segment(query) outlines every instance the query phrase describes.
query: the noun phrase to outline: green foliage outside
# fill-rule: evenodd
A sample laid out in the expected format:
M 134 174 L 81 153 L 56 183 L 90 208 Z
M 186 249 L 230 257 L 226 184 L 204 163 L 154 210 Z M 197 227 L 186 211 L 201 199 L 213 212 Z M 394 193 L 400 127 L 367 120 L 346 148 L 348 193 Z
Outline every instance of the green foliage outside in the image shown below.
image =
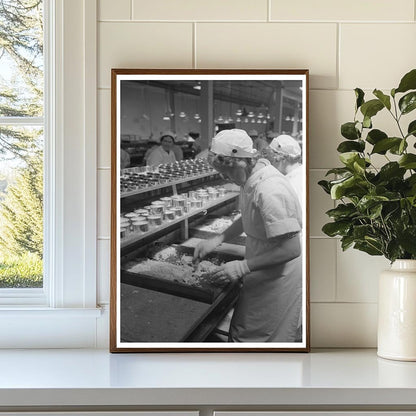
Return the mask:
M 0 168 L 11 165 L 14 170 L 14 181 L 9 183 L 0 196 L 0 287 L 42 287 L 43 282 L 42 271 L 43 245 L 43 137 L 41 129 L 27 127 L 0 125 Z M 43 13 L 41 0 L 0 0 L 0 117 L 43 117 Z
M 340 143 L 337 149 L 343 167 L 331 169 L 326 175 L 336 174 L 336 179 L 319 181 L 320 186 L 335 200 L 339 202 L 335 208 L 326 212 L 333 221 L 322 227 L 323 232 L 331 237 L 340 236 L 343 250 L 352 247 L 372 255 L 382 255 L 392 262 L 398 259 L 416 259 L 416 156 L 415 152 L 416 120 L 409 121 L 409 116 L 416 108 L 416 68 L 403 76 L 397 88 L 393 88 L 388 95 L 377 89 L 373 91 L 374 98 L 365 101 L 365 92 L 359 88 L 355 89 L 356 99 L 354 120 L 343 124 L 341 128 L 341 134 L 346 140 Z M 394 119 L 395 131 L 387 133 L 373 126 L 373 117 L 382 111 L 387 112 Z M 385 165 L 375 164 L 375 158 L 385 158 Z
M 36 254 L 26 253 L 19 256 L 0 256 L 0 288 L 38 288 L 43 286 L 43 266 L 42 261 Z

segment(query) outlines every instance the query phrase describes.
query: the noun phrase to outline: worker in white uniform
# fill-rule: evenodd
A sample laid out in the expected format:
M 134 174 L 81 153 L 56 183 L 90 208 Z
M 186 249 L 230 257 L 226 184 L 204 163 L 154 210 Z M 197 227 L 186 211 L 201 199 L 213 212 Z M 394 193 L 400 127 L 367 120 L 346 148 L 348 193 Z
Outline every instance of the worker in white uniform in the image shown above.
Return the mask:
M 253 129 L 248 132 L 248 134 L 253 142 L 253 146 L 256 150 L 260 151 L 264 148 L 268 146 L 268 142 L 261 137 L 259 135 L 257 131 L 258 130 Z
M 274 167 L 276 167 L 289 181 L 295 190 L 302 207 L 302 198 L 304 187 L 304 175 L 302 165 L 302 151 L 298 142 L 289 135 L 280 135 L 275 137 L 267 148 L 263 150 L 262 155 L 268 159 Z
M 161 133 L 160 138 L 160 145 L 156 148 L 147 156 L 146 163 L 149 166 L 157 166 L 161 164 L 174 163 L 176 160 L 175 155 L 172 150 L 174 143 L 174 132 L 166 131 Z
M 238 279 L 241 283 L 241 289 L 230 324 L 229 342 L 294 342 L 301 308 L 302 288 L 302 265 L 299 233 L 302 228 L 301 210 L 295 192 L 283 175 L 265 159 L 258 158 L 251 139 L 243 129 L 223 130 L 215 136 L 211 145 L 210 162 L 218 171 L 240 186 L 241 217 L 234 222 L 225 232 L 211 239 L 201 241 L 195 248 L 194 259 L 201 259 L 223 242 L 231 239 L 243 232 L 247 233 L 245 259 L 227 262 L 212 276 L 220 283 Z

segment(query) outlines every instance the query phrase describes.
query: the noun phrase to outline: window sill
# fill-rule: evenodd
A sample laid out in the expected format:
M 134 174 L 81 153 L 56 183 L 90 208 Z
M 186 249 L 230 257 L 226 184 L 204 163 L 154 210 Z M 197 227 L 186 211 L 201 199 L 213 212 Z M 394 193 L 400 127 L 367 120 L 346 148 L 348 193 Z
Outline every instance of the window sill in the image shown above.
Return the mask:
M 22 306 L 18 307 L 2 306 L 0 309 L 0 334 L 4 334 L 0 337 L 0 348 L 95 348 L 97 345 L 97 322 L 102 314 L 102 309 L 98 308 L 51 308 Z

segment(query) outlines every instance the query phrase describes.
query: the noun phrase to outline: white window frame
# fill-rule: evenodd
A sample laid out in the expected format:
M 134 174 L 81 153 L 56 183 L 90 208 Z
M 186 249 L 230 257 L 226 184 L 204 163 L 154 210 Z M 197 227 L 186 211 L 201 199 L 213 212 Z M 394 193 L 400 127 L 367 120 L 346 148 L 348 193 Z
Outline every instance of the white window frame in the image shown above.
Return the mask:
M 97 343 L 97 318 L 101 315 L 96 303 L 96 179 L 97 173 L 96 150 L 97 146 L 96 109 L 96 46 L 97 0 L 44 0 L 45 20 L 45 69 L 45 110 L 45 137 L 54 138 L 45 140 L 45 173 L 44 234 L 45 238 L 44 271 L 44 289 L 10 289 L 0 293 L 0 347 L 32 348 L 37 347 L 95 347 Z

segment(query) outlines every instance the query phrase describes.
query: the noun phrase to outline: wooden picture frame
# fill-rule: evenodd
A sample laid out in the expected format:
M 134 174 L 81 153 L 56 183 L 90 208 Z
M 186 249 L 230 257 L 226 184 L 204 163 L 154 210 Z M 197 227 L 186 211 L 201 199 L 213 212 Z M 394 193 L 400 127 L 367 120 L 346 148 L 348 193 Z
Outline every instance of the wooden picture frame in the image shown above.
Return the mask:
M 309 299 L 309 216 L 308 193 L 308 105 L 309 71 L 305 69 L 293 70 L 207 70 L 113 69 L 111 89 L 111 146 L 112 154 L 111 177 L 111 253 L 110 352 L 308 352 L 310 348 Z M 272 256 L 273 267 L 256 269 L 222 287 L 209 272 L 232 260 L 240 267 L 245 255 L 245 244 L 253 244 L 253 235 L 243 233 L 231 241 L 223 243 L 208 255 L 205 272 L 191 262 L 195 247 L 199 242 L 222 232 L 225 226 L 239 218 L 239 187 L 214 169 L 206 157 L 210 142 L 217 132 L 231 127 L 264 137 L 254 138 L 253 144 L 276 165 L 282 150 L 280 143 L 270 159 L 270 146 L 273 138 L 284 135 L 295 141 L 290 161 L 297 164 L 299 189 L 298 195 L 290 184 L 290 189 L 272 193 L 276 199 L 287 193 L 299 216 L 297 231 L 280 236 L 270 235 L 271 240 L 260 238 L 262 244 L 269 244 L 274 253 L 287 253 L 279 247 L 287 247 L 287 239 L 295 242 L 294 249 L 282 257 Z M 172 152 L 157 144 L 148 153 L 146 147 L 159 136 L 171 146 L 180 147 L 184 158 L 180 163 L 168 164 L 164 158 Z M 283 169 L 281 174 L 261 158 L 263 165 L 285 185 L 290 182 Z M 278 228 L 292 220 L 269 220 Z M 283 294 L 281 282 L 290 277 L 288 290 Z M 287 313 L 276 313 L 284 300 Z M 251 301 L 252 290 L 257 291 L 258 300 Z M 163 159 L 156 159 L 156 152 L 163 152 Z M 278 215 L 295 215 L 289 208 L 287 212 Z

